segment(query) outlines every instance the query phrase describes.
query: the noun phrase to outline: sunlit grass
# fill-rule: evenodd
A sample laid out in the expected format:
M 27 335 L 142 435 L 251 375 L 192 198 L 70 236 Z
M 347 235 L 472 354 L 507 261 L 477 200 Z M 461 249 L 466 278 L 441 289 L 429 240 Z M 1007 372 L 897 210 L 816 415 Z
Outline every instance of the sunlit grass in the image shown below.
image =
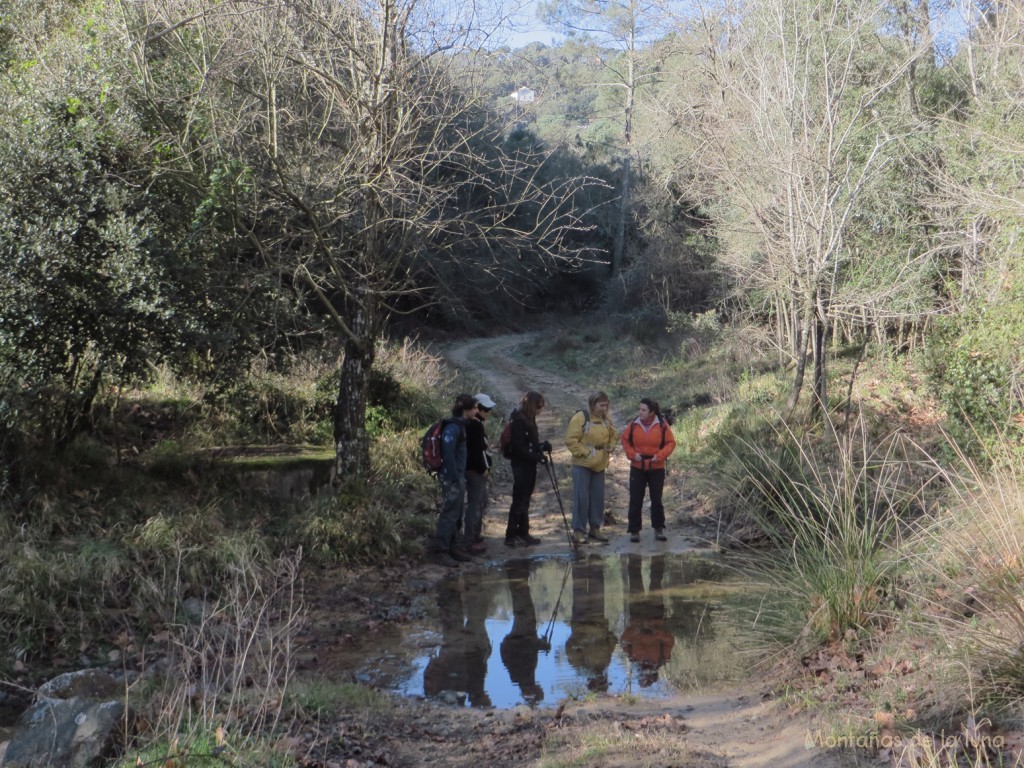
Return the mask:
M 1000 739 L 974 729 L 966 728 L 959 732 L 948 736 L 919 731 L 898 741 L 892 750 L 897 765 L 907 768 L 1021 768 L 1024 764 L 1024 758 L 1014 756 L 992 748 L 992 744 L 999 744 Z
M 337 713 L 341 711 L 367 714 L 372 713 L 376 714 L 389 712 L 394 709 L 393 699 L 381 691 L 353 683 L 327 680 L 320 678 L 299 678 L 292 683 L 288 693 L 289 699 L 308 713 Z

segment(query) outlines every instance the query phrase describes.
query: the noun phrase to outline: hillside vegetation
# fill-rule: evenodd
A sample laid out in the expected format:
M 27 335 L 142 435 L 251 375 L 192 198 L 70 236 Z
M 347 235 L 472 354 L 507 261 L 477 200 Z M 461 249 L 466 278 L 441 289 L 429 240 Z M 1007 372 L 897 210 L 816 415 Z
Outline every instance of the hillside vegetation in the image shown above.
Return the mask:
M 531 361 L 627 401 L 642 391 L 672 407 L 696 488 L 730 544 L 763 551 L 765 571 L 786 598 L 764 647 L 789 647 L 782 673 L 795 702 L 828 708 L 855 693 L 858 706 L 839 707 L 840 733 L 907 734 L 993 718 L 1008 734 L 1020 726 L 1024 677 L 1021 590 L 1024 287 L 1020 38 L 1024 16 L 1020 5 L 847 2 L 716 3 L 681 14 L 673 6 L 552 2 L 540 11 L 565 36 L 556 46 L 498 47 L 493 28 L 442 4 L 148 0 L 139 3 L 0 0 L 0 628 L 2 677 L 14 691 L 61 667 L 117 657 L 154 634 L 180 646 L 186 666 L 209 652 L 196 601 L 227 612 L 239 646 L 289 629 L 289 589 L 303 567 L 411 563 L 432 523 L 434 485 L 416 464 L 416 439 L 465 385 L 445 368 L 435 344 L 507 330 L 544 329 Z M 286 463 L 327 472 L 333 491 L 310 500 L 277 500 L 253 481 L 254 473 Z M 230 672 L 262 681 L 270 695 L 244 712 L 255 741 L 275 725 L 288 683 L 274 659 Z M 183 688 L 153 704 L 169 742 L 196 704 Z M 928 746 L 907 759 L 937 765 L 947 758 Z

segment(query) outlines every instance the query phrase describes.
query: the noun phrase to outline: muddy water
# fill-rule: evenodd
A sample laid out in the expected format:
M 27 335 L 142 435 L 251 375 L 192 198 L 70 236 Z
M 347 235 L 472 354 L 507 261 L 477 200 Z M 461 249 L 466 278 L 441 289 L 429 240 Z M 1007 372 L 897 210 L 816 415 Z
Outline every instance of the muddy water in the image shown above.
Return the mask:
M 512 561 L 487 569 L 462 573 L 440 583 L 432 609 L 421 620 L 408 627 L 396 647 L 368 658 L 357 676 L 363 681 L 407 695 L 432 697 L 464 694 L 468 706 L 508 708 L 523 704 L 554 704 L 565 698 L 585 698 L 591 691 L 664 698 L 680 692 L 708 692 L 742 675 L 744 667 L 740 651 L 758 595 L 746 585 L 739 585 L 726 568 L 708 556 L 660 555 L 591 555 L 577 559 L 557 558 Z

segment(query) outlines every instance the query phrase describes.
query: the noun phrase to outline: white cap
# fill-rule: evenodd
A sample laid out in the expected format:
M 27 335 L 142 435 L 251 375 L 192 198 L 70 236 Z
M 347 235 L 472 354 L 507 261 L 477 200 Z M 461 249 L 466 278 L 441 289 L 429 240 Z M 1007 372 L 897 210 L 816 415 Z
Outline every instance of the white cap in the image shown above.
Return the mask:
M 497 405 L 490 397 L 490 396 L 484 393 L 476 393 L 475 398 L 480 406 L 487 409 L 492 409 Z

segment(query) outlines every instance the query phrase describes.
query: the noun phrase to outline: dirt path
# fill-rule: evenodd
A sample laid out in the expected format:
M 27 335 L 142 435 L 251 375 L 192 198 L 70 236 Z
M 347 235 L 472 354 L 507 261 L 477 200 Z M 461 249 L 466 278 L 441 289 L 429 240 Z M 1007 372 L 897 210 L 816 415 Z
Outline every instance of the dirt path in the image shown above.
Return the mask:
M 700 697 L 682 697 L 641 705 L 634 702 L 626 707 L 615 698 L 593 702 L 565 704 L 559 720 L 592 723 L 620 722 L 683 723 L 686 746 L 693 751 L 689 762 L 652 761 L 641 750 L 621 760 L 585 763 L 589 765 L 709 765 L 742 768 L 832 768 L 862 764 L 853 752 L 822 751 L 811 743 L 819 726 L 811 722 L 805 712 L 793 718 L 772 698 L 764 681 L 751 681 L 738 689 Z M 539 423 L 540 435 L 554 444 L 556 474 L 566 514 L 571 515 L 568 451 L 564 447 L 564 427 L 572 413 L 586 402 L 589 391 L 573 382 L 523 363 L 522 354 L 533 342 L 532 335 L 516 335 L 474 340 L 448 350 L 450 363 L 485 382 L 485 390 L 497 401 L 500 412 L 507 414 L 527 389 L 542 391 L 548 404 Z M 686 468 L 676 469 L 665 490 L 668 542 L 654 542 L 647 511 L 640 544 L 630 543 L 625 528 L 628 463 L 621 451 L 617 452 L 608 471 L 606 490 L 608 508 L 619 522 L 605 528 L 612 542 L 598 548 L 603 552 L 678 553 L 715 547 L 715 526 L 702 525 L 695 496 L 688 491 Z M 565 524 L 549 479 L 541 474 L 531 508 L 531 531 L 542 538 L 542 545 L 528 550 L 531 556 L 565 552 L 568 546 Z M 499 460 L 492 482 L 492 499 L 485 531 L 489 546 L 488 559 L 495 562 L 526 554 L 524 550 L 505 548 L 503 540 L 511 483 L 507 462 Z M 612 417 L 619 430 L 634 415 L 634 402 L 612 402 Z

